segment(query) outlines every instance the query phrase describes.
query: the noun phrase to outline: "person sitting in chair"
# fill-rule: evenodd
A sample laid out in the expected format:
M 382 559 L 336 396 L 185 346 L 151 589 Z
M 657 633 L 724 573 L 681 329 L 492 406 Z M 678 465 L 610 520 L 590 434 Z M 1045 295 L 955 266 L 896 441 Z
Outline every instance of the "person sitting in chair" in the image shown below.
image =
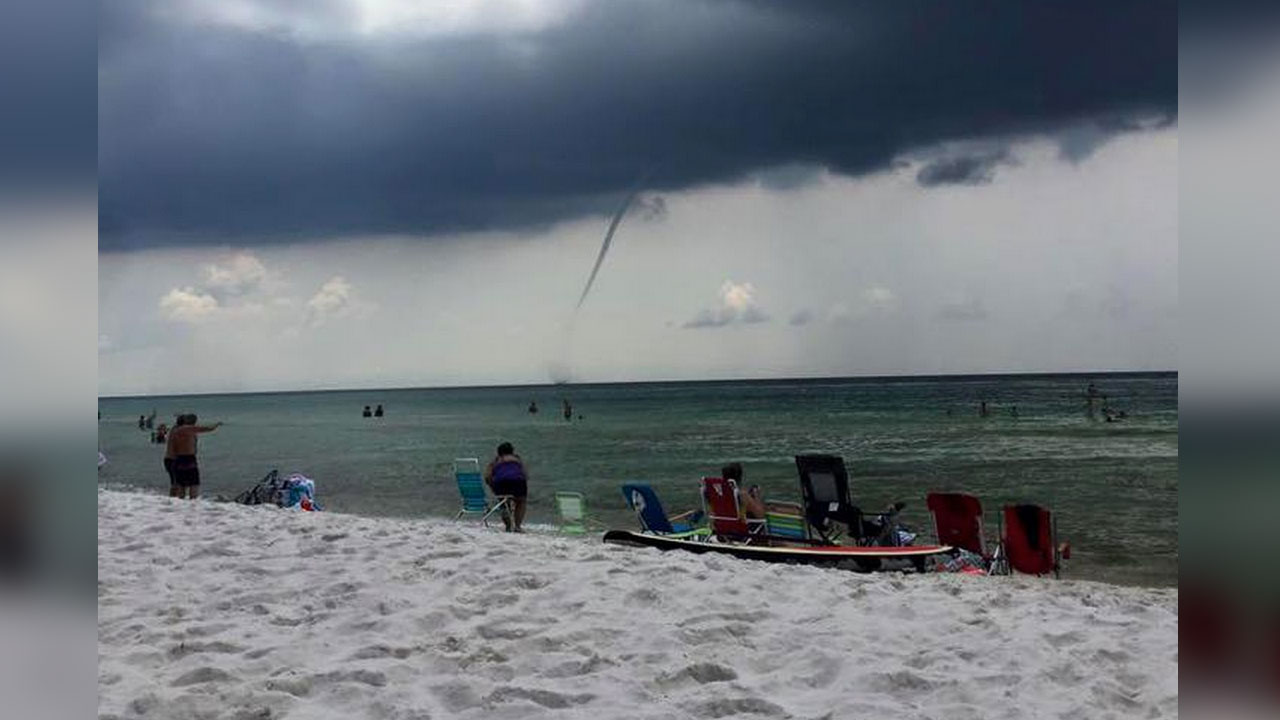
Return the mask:
M 504 442 L 497 447 L 495 457 L 486 468 L 483 478 L 495 496 L 512 496 L 513 513 L 509 513 L 504 509 L 502 518 L 508 532 L 522 532 L 522 525 L 527 505 L 527 472 L 520 457 L 515 453 L 512 443 Z
M 746 520 L 765 520 L 766 510 L 759 486 L 752 486 L 749 491 L 743 489 L 743 468 L 741 463 L 733 462 L 722 467 L 721 472 L 722 477 L 727 480 L 733 480 L 739 491 L 739 505 Z

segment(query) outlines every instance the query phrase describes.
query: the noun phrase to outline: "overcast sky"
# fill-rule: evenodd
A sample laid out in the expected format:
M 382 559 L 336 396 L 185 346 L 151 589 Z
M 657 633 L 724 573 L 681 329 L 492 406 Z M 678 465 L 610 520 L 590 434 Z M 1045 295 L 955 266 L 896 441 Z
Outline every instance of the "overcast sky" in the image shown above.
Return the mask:
M 173 0 L 109 3 L 101 9 L 99 47 L 99 390 L 105 394 L 331 387 L 829 375 L 1157 369 L 1176 368 L 1178 222 L 1177 11 L 1175 2 L 1024 3 L 497 0 L 488 2 Z M 573 312 L 613 212 L 636 186 L 642 190 L 622 220 L 589 298 Z

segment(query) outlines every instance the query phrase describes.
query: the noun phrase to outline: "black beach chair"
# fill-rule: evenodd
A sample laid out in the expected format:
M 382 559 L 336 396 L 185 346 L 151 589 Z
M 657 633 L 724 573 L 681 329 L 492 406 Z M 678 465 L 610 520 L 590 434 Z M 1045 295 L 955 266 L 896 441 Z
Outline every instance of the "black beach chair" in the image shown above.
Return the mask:
M 281 495 L 283 488 L 283 483 L 279 476 L 278 470 L 273 469 L 261 480 L 254 486 L 242 492 L 234 498 L 234 502 L 248 505 L 269 504 L 280 505 Z
M 865 518 L 861 510 L 850 499 L 849 476 L 841 457 L 832 455 L 798 455 L 795 459 L 800 479 L 805 518 L 817 537 L 827 544 L 836 544 L 842 534 L 834 524 L 844 525 L 847 533 L 857 544 L 864 545 L 873 543 L 883 535 L 884 527 L 881 523 Z

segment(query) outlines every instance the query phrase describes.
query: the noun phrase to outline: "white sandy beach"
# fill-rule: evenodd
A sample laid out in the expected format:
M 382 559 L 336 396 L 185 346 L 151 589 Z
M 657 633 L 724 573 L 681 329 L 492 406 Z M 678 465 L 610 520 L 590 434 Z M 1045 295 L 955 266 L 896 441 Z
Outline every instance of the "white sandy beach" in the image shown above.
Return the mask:
M 515 536 L 442 520 L 405 521 L 232 505 L 101 490 L 98 497 L 99 714 L 101 718 L 598 718 L 790 717 L 794 718 L 1176 718 L 1178 711 L 1177 591 L 1042 579 L 858 574 L 603 545 L 596 537 Z

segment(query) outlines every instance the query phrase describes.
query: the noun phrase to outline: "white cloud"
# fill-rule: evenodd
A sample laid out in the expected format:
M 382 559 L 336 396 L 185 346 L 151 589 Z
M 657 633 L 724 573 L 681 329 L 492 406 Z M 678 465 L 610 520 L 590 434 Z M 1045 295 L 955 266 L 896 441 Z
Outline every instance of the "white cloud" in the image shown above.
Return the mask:
M 853 312 L 849 306 L 843 302 L 837 302 L 830 307 L 827 314 L 828 318 L 831 322 L 839 323 L 848 322 L 852 320 L 854 316 Z
M 211 295 L 190 287 L 180 289 L 173 288 L 159 300 L 159 308 L 166 318 L 174 322 L 195 323 L 203 322 L 211 318 L 219 309 L 219 304 L 216 298 Z
M 180 0 L 164 7 L 160 12 L 172 19 L 195 24 L 228 26 L 254 32 L 283 32 L 306 39 L 322 40 L 361 35 L 394 34 L 404 36 L 422 36 L 490 34 L 498 35 L 534 32 L 559 25 L 582 4 L 582 0 L 471 0 L 467 2 L 421 2 L 417 0 L 342 0 L 324 3 L 283 3 L 272 0 Z
M 898 299 L 895 293 L 887 287 L 875 285 L 864 289 L 858 296 L 857 301 L 852 304 L 842 301 L 835 302 L 828 309 L 826 315 L 828 321 L 837 324 L 849 323 L 861 319 L 895 310 L 898 305 Z
M 730 280 L 726 280 L 719 289 L 720 305 L 714 308 L 701 310 L 690 320 L 683 324 L 684 328 L 722 327 L 736 322 L 751 324 L 766 322 L 769 318 L 757 304 L 755 300 L 755 289 L 751 282 L 737 284 Z
M 341 276 L 334 276 L 323 284 L 307 303 L 308 315 L 308 324 L 315 326 L 322 324 L 331 317 L 340 316 L 346 313 L 352 306 L 352 285 Z
M 882 286 L 874 286 L 865 290 L 862 295 L 863 302 L 868 309 L 874 311 L 880 311 L 893 309 L 897 304 L 897 296 L 889 289 Z
M 291 307 L 294 303 L 293 299 L 270 294 L 268 285 L 273 276 L 264 263 L 251 252 L 239 252 L 222 261 L 203 265 L 201 273 L 202 281 L 196 285 L 170 289 L 158 302 L 165 318 L 171 321 L 194 324 L 218 320 L 242 321 L 247 319 L 266 318 L 270 309 Z
M 988 312 L 982 298 L 975 296 L 970 296 L 962 300 L 945 304 L 940 308 L 937 314 L 938 319 L 951 322 L 982 321 L 988 319 Z
M 231 295 L 243 295 L 259 288 L 268 277 L 268 272 L 264 264 L 252 253 L 242 252 L 232 256 L 225 265 L 209 264 L 204 268 L 204 285 L 207 289 Z
M 735 284 L 730 280 L 726 280 L 721 287 L 720 293 L 724 306 L 740 311 L 745 310 L 753 305 L 754 293 L 755 289 L 751 283 Z

